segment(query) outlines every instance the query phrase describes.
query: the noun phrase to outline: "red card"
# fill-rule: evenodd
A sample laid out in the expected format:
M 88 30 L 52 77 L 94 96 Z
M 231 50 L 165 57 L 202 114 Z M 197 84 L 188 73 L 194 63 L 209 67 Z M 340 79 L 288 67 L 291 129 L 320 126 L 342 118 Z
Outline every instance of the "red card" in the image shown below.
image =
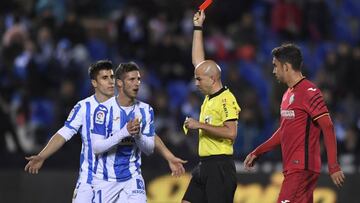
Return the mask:
M 212 0 L 206 0 L 199 6 L 199 10 L 204 10 L 214 1 Z

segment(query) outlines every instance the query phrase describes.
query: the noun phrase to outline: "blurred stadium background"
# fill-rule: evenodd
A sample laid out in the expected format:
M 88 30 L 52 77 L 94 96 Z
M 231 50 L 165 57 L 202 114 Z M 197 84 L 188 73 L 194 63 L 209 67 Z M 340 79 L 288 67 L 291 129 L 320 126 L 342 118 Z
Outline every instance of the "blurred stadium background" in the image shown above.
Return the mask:
M 191 62 L 192 15 L 202 0 L 7 0 L 0 3 L 0 157 L 0 202 L 42 203 L 55 202 L 71 202 L 72 192 L 76 181 L 81 141 L 78 135 L 46 162 L 38 176 L 31 176 L 22 171 L 26 163 L 24 156 L 38 152 L 62 124 L 74 104 L 92 93 L 87 71 L 89 64 L 100 59 L 110 59 L 116 64 L 127 61 L 134 61 L 141 65 L 143 82 L 139 97 L 154 106 L 157 132 L 172 151 L 178 156 L 188 160 L 186 168 L 189 172 L 197 162 L 197 136 L 184 137 L 181 130 L 184 118 L 189 115 L 197 118 L 202 98 L 192 83 L 193 69 Z M 333 186 L 327 174 L 326 157 L 323 152 L 324 168 L 315 197 L 315 203 L 359 203 L 360 171 L 360 148 L 359 144 L 360 114 L 360 0 L 215 0 L 207 11 L 207 18 L 204 32 L 207 57 L 216 60 L 223 68 L 223 81 L 235 94 L 242 109 L 240 116 L 238 135 L 234 148 L 239 179 L 239 184 L 234 201 L 240 203 L 275 203 L 281 181 L 281 159 L 279 150 L 266 155 L 261 159 L 254 173 L 243 172 L 242 161 L 249 151 L 269 137 L 278 126 L 279 105 L 284 85 L 278 84 L 272 76 L 271 49 L 283 42 L 290 41 L 297 43 L 303 50 L 305 75 L 321 87 L 331 113 L 335 127 L 338 144 L 339 160 L 347 177 L 345 188 L 338 190 Z M 149 203 L 175 203 L 180 201 L 189 179 L 188 175 L 178 178 L 170 178 L 167 164 L 158 154 L 143 158 L 143 171 L 147 184 Z

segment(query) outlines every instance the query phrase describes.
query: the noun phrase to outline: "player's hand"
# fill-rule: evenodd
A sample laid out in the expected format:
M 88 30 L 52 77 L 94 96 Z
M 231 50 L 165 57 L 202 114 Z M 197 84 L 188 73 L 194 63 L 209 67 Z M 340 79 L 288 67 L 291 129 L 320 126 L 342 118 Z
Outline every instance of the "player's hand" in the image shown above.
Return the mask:
M 38 155 L 33 155 L 35 156 L 25 157 L 25 159 L 29 161 L 25 167 L 24 169 L 25 171 L 30 173 L 31 174 L 38 174 L 39 170 L 42 166 L 45 160 L 44 158 Z
M 255 159 L 258 157 L 251 153 L 248 155 L 247 155 L 246 159 L 244 161 L 244 166 L 246 170 L 251 170 L 251 168 L 253 168 L 255 160 Z
M 205 14 L 203 10 L 199 11 L 194 14 L 193 20 L 194 26 L 202 26 L 205 19 Z
M 140 129 L 140 124 L 139 119 L 133 119 L 135 120 L 130 120 L 127 124 L 127 129 L 130 134 L 130 135 L 134 136 L 139 135 Z
M 333 182 L 338 188 L 342 187 L 344 183 L 345 179 L 345 177 L 342 171 L 341 170 L 339 171 L 334 173 L 330 175 Z
M 185 168 L 184 170 L 183 164 L 187 163 L 187 161 L 174 156 L 173 158 L 172 156 L 172 158 L 168 160 L 168 163 L 172 173 L 170 174 L 173 176 L 178 177 L 185 173 Z
M 189 129 L 199 129 L 200 127 L 200 122 L 190 117 L 188 119 L 187 117 L 184 123 L 185 127 Z

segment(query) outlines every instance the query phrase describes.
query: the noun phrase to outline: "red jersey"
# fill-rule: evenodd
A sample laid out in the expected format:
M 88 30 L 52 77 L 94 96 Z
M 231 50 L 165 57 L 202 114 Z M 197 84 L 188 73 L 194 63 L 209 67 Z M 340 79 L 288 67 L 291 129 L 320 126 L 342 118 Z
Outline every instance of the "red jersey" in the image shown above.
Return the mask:
M 320 90 L 311 82 L 306 79 L 302 79 L 293 87 L 288 89 L 283 96 L 280 111 L 281 116 L 279 132 L 282 152 L 284 172 L 290 171 L 294 169 L 309 170 L 316 172 L 320 172 L 321 167 L 320 144 L 321 127 L 314 121 L 318 118 L 329 113 Z
M 308 170 L 319 173 L 321 168 L 320 145 L 320 135 L 322 129 L 324 136 L 324 142 L 327 150 L 328 166 L 330 174 L 340 171 L 341 169 L 337 162 L 336 138 L 331 120 L 328 114 L 328 110 L 319 89 L 312 83 L 306 79 L 301 79 L 294 87 L 290 88 L 284 93 L 280 110 L 281 117 L 280 122 L 280 126 L 276 132 L 270 138 L 255 149 L 251 154 L 258 156 L 281 144 L 282 152 L 284 173 L 288 174 L 296 170 Z

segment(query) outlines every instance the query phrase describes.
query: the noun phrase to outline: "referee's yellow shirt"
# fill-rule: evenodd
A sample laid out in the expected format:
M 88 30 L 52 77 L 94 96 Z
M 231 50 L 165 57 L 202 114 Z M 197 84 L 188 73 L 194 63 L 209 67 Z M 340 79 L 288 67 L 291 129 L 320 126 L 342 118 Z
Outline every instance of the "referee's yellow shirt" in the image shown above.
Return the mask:
M 238 120 L 240 110 L 241 110 L 233 94 L 225 87 L 216 93 L 212 95 L 207 95 L 201 107 L 200 118 L 200 122 L 209 124 L 215 126 L 223 126 L 224 122 L 233 120 L 234 121 Z M 205 131 L 200 129 L 199 132 L 199 155 L 200 157 L 223 154 L 228 155 L 233 155 L 233 141 L 229 139 L 216 137 Z

